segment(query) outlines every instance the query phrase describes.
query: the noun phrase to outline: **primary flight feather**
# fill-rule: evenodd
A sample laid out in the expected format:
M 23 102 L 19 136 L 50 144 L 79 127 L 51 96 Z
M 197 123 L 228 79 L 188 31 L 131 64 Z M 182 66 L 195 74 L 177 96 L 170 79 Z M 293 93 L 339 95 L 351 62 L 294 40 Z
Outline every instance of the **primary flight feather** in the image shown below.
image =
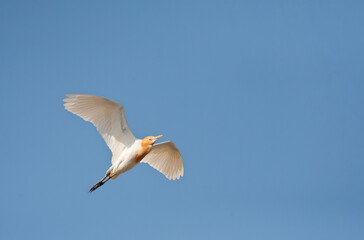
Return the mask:
M 109 180 L 117 178 L 121 174 L 133 168 L 140 162 L 145 162 L 165 175 L 169 179 L 178 179 L 183 175 L 184 171 L 182 158 L 180 152 L 171 141 L 155 144 L 155 142 L 163 135 L 155 136 L 150 136 L 143 139 L 136 138 L 131 131 L 127 123 L 123 106 L 117 102 L 98 96 L 78 94 L 68 94 L 64 101 L 65 109 L 79 116 L 85 120 L 91 122 L 98 130 L 112 152 L 112 165 L 106 172 L 105 176 L 89 190 L 92 192 Z

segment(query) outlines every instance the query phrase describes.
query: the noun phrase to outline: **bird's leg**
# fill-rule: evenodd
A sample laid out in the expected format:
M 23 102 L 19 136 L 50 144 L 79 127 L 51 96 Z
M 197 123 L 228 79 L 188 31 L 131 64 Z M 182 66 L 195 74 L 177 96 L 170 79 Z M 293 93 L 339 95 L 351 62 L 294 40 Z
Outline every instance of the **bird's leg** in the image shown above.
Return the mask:
M 101 186 L 109 180 L 111 179 L 107 176 L 109 176 L 109 173 L 108 175 L 104 175 L 106 176 L 104 177 L 92 187 L 89 191 L 89 192 L 93 192 L 95 190 L 99 187 Z
M 113 166 L 111 166 L 107 171 L 105 175 L 105 177 L 109 177 L 110 178 L 111 173 L 113 170 Z

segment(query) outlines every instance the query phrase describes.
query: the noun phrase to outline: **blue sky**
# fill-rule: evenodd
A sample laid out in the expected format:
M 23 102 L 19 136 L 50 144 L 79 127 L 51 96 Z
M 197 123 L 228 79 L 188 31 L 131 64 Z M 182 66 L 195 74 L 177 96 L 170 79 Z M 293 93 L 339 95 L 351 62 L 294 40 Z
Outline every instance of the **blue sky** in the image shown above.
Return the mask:
M 0 173 L 2 177 L 0 205 L 0 239 L 188 239 L 363 239 L 364 235 L 364 133 L 364 67 L 364 30 L 364 5 L 361 1 L 0 1 L 0 67 L 1 149 Z M 102 177 L 110 165 L 111 153 L 94 127 L 76 116 L 64 110 L 62 100 L 67 92 L 100 95 L 124 104 L 129 125 L 137 137 L 164 134 L 163 140 L 173 140 L 184 158 L 185 176 L 179 181 L 170 181 L 146 164 L 142 164 L 89 195 L 88 189 Z

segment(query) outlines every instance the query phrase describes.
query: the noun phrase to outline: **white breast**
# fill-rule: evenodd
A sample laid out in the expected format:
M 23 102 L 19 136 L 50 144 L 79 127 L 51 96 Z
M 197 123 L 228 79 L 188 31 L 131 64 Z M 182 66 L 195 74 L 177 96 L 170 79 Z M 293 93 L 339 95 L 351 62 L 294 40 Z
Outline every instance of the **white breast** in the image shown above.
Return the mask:
M 111 173 L 112 177 L 112 179 L 114 179 L 119 175 L 127 171 L 128 171 L 134 167 L 139 163 L 135 160 L 137 155 L 141 150 L 141 140 L 139 139 L 134 142 L 134 143 L 131 147 L 124 150 L 117 161 L 114 162 L 112 166 L 113 169 Z

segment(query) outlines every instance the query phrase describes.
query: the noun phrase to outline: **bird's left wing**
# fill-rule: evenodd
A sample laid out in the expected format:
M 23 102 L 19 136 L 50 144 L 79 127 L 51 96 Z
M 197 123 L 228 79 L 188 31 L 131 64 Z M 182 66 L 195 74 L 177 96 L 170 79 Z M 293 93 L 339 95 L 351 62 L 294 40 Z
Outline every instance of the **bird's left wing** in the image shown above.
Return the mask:
M 149 153 L 143 158 L 141 162 L 147 163 L 154 168 L 162 173 L 170 180 L 179 179 L 184 173 L 183 163 L 181 155 L 179 151 L 176 147 L 173 142 L 169 141 L 154 145 Z
M 78 94 L 68 94 L 66 99 L 64 99 L 65 103 L 64 105 L 67 110 L 94 124 L 104 139 L 113 154 L 113 160 L 118 157 L 125 148 L 131 146 L 136 139 L 135 137 L 129 128 L 126 120 L 123 106 L 117 102 L 98 96 Z

